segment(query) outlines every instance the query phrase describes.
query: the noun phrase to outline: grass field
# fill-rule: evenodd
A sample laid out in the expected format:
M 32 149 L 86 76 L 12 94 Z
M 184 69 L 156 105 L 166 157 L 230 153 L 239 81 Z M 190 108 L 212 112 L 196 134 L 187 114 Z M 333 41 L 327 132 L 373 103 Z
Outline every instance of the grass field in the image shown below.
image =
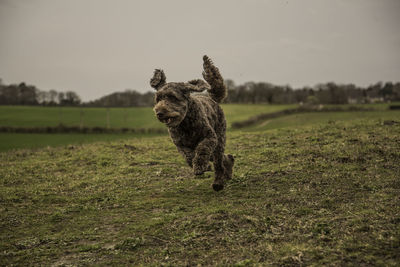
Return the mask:
M 56 126 L 61 124 L 68 126 L 80 126 L 81 122 L 81 110 L 83 113 L 83 126 L 92 127 L 98 126 L 101 127 L 107 127 L 107 108 L 91 108 L 69 107 L 41 107 L 19 106 L 0 106 L 0 126 L 36 127 Z M 125 127 L 132 128 L 162 128 L 166 127 L 156 119 L 151 107 L 136 107 L 132 108 L 109 108 L 109 123 L 111 128 L 121 128 Z M 273 112 L 293 107 L 296 105 L 253 105 L 227 104 L 222 106 L 226 114 L 228 124 L 237 121 L 243 120 L 260 113 Z
M 61 108 L 57 107 L 36 107 L 14 106 L 0 106 L 0 126 L 29 127 L 34 127 L 57 126 L 61 121 L 64 125 L 73 126 L 80 126 L 80 112 L 83 111 L 83 125 L 91 127 L 98 126 L 103 127 L 107 126 L 107 108 L 87 108 L 65 107 Z M 394 119 L 400 116 L 398 111 L 388 111 L 388 104 L 361 105 L 361 106 L 376 109 L 376 112 L 350 112 L 312 113 L 292 115 L 265 121 L 259 124 L 245 129 L 253 131 L 282 128 L 283 127 L 297 127 L 328 122 L 359 119 L 361 118 L 388 119 Z M 99 141 L 108 141 L 139 136 L 141 134 L 53 134 L 49 135 L 45 134 L 20 134 L 0 133 L 0 151 L 6 151 L 16 148 L 32 148 L 72 144 L 78 144 Z M 150 107 L 142 108 L 110 108 L 110 127 L 120 128 L 123 127 L 165 129 L 164 125 L 157 121 Z M 242 121 L 261 113 L 269 113 L 297 107 L 294 105 L 256 105 L 234 104 L 227 104 L 222 106 L 225 112 L 228 124 L 228 130 L 233 122 Z
M 80 126 L 81 120 L 81 110 L 83 113 L 83 125 L 89 127 L 93 127 L 97 126 L 102 127 L 107 127 L 107 108 L 91 108 L 69 107 L 43 107 L 21 106 L 0 106 L 0 126 L 7 126 L 32 127 L 39 126 L 43 127 L 48 126 L 56 126 L 60 124 L 71 126 Z M 155 128 L 163 126 L 156 120 L 150 107 L 137 107 L 133 108 L 109 108 L 109 119 L 110 127 L 120 128 L 125 127 L 129 127 L 133 128 L 137 127 L 150 128 Z
M 220 193 L 211 189 L 212 173 L 196 180 L 167 136 L 157 137 L 33 150 L 18 150 L 0 154 L 0 265 L 37 265 L 70 266 L 93 265 L 191 266 L 195 265 L 264 266 L 398 266 L 400 259 L 400 179 L 400 121 L 384 123 L 380 119 L 370 118 L 350 121 L 325 123 L 297 128 L 286 128 L 257 132 L 228 132 L 227 152 L 236 155 L 234 177 Z
M 238 121 L 242 121 L 247 119 L 253 116 L 263 113 L 270 113 L 283 110 L 297 107 L 297 105 L 262 105 L 242 104 L 226 104 L 222 106 L 226 117 L 228 129 L 232 123 Z
M 85 126 L 94 127 L 94 126 L 107 127 L 107 108 L 98 108 L 56 107 L 37 107 L 15 106 L 0 106 L 0 126 L 29 127 L 36 127 L 57 126 L 61 121 L 64 125 L 73 126 L 80 126 L 80 113 L 82 109 L 84 113 L 83 121 Z M 123 139 L 141 137 L 141 134 L 36 134 L 26 134 L 0 133 L 0 151 L 7 151 L 11 149 L 26 148 L 33 148 L 51 146 L 85 143 L 99 141 L 109 141 L 119 139 Z M 138 108 L 109 108 L 110 124 L 111 128 L 120 128 L 124 127 L 135 128 L 159 128 L 164 129 L 165 125 L 156 120 L 152 108 L 148 107 Z M 296 107 L 293 105 L 243 105 L 230 104 L 223 106 L 227 119 L 228 125 L 235 121 L 243 120 L 260 113 L 273 112 L 289 108 Z
M 266 120 L 254 126 L 244 129 L 247 131 L 262 131 L 271 129 L 275 129 L 289 127 L 302 127 L 310 125 L 314 125 L 326 123 L 332 123 L 340 121 L 354 121 L 362 119 L 389 120 L 398 120 L 400 117 L 400 111 L 382 110 L 381 111 L 349 112 L 322 112 L 308 113 L 294 114 L 268 120 Z
M 51 146 L 56 146 L 79 145 L 85 143 L 91 143 L 101 141 L 106 141 L 108 142 L 121 139 L 144 138 L 160 135 L 161 134 L 81 134 L 75 133 L 61 134 L 34 134 L 12 133 L 0 133 L 0 151 L 7 151 L 13 149 L 18 149 L 27 148 L 31 149 L 36 148 Z

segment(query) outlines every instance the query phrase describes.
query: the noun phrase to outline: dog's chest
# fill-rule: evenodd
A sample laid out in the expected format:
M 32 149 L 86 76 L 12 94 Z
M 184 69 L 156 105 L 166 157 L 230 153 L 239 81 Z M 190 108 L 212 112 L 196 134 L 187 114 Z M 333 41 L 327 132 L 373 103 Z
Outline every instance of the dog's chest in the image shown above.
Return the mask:
M 181 127 L 169 130 L 171 138 L 172 138 L 175 144 L 178 144 L 185 147 L 195 148 L 198 144 L 203 138 L 203 134 L 201 129 L 187 125 L 187 127 Z

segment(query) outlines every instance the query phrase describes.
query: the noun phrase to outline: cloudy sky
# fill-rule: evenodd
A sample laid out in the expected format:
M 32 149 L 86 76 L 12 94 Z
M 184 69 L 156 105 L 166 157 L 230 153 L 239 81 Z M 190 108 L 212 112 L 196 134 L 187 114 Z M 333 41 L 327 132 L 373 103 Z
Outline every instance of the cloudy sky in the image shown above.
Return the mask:
M 237 84 L 249 81 L 264 81 L 282 85 L 289 84 L 294 87 L 311 86 L 321 82 L 353 83 L 363 86 L 380 81 L 400 81 L 400 0 L 392 0 L 205 0 L 199 1 L 179 0 L 18 0 L 0 0 L 0 77 L 4 83 L 18 83 L 24 81 L 44 90 L 55 89 L 59 91 L 74 90 L 86 101 L 94 99 L 112 92 L 133 89 L 143 92 L 151 90 L 148 83 L 154 68 L 163 68 L 169 81 L 184 81 L 201 77 L 203 53 L 209 55 L 219 67 L 225 78 L 233 79 Z

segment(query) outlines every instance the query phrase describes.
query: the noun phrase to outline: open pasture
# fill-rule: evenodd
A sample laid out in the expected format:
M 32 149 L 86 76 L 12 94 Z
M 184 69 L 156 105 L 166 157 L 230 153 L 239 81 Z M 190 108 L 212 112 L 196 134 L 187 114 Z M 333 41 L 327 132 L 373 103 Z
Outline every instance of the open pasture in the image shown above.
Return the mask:
M 165 129 L 166 127 L 156 119 L 151 107 L 119 108 L 99 108 L 57 107 L 38 107 L 16 106 L 0 106 L 0 126 L 27 127 L 39 127 L 56 126 L 61 123 L 67 126 L 78 126 L 93 127 L 107 127 L 107 112 L 109 112 L 109 118 L 108 120 L 110 128 L 136 128 L 145 129 L 149 128 L 158 129 Z M 24 148 L 33 148 L 51 146 L 85 143 L 99 141 L 109 141 L 119 139 L 125 139 L 145 136 L 143 134 L 80 134 L 76 133 L 60 134 L 48 134 L 0 133 L 0 151 L 6 151 L 11 149 Z M 228 125 L 235 121 L 243 120 L 260 113 L 274 112 L 295 106 L 291 105 L 250 105 L 230 104 L 223 106 L 227 119 Z M 153 136 L 156 134 L 148 134 L 146 136 Z M 81 120 L 81 111 L 83 115 Z
M 200 179 L 196 179 L 167 136 L 147 138 L 33 150 L 16 150 L 0 154 L 0 262 L 4 265 L 28 265 L 79 266 L 83 265 L 188 266 L 198 265 L 257 266 L 356 266 L 398 266 L 400 245 L 399 224 L 400 218 L 399 179 L 400 121 L 383 122 L 379 119 L 370 119 L 325 123 L 297 128 L 284 128 L 259 132 L 228 132 L 227 152 L 236 155 L 234 177 L 220 193 L 211 189 L 212 175 L 207 173 Z
M 74 145 L 78 145 L 86 143 L 101 142 L 108 142 L 116 140 L 123 140 L 135 138 L 144 138 L 161 135 L 159 134 L 135 134 L 88 134 L 72 133 L 42 134 L 9 133 L 0 133 L 0 151 L 6 151 L 14 149 L 30 149 L 34 148 L 62 146 Z
M 363 120 L 382 120 L 380 121 L 389 120 L 399 120 L 400 116 L 400 111 L 382 110 L 376 111 L 363 111 L 341 112 L 312 112 L 296 114 L 293 114 L 263 121 L 251 127 L 245 128 L 246 131 L 263 131 L 272 129 L 285 128 L 287 127 L 296 128 L 313 125 L 326 124 L 324 123 L 346 122 L 351 123 L 352 121 Z
M 57 126 L 61 120 L 64 125 L 73 126 L 80 126 L 80 115 L 83 110 L 83 126 L 100 127 L 107 127 L 107 109 L 105 108 L 49 107 L 0 106 L 0 126 L 27 127 L 36 127 Z M 238 131 L 260 131 L 290 127 L 299 127 L 344 121 L 350 122 L 354 120 L 364 119 L 389 120 L 397 120 L 400 116 L 400 111 L 388 110 L 388 104 L 374 104 L 372 105 L 363 105 L 362 107 L 372 108 L 376 111 L 328 112 L 294 114 L 263 121 L 255 125 Z M 0 133 L 0 151 L 21 148 L 32 148 L 73 144 L 79 144 L 98 141 L 107 141 L 157 135 L 157 134 L 84 134 L 73 133 L 65 134 L 44 134 Z M 157 121 L 150 107 L 137 108 L 109 108 L 109 123 L 111 128 L 120 128 L 124 127 L 146 129 L 146 128 L 165 129 L 165 125 Z M 257 105 L 235 104 L 224 104 L 223 108 L 226 115 L 229 130 L 232 122 L 242 121 L 261 113 L 269 113 L 297 107 L 293 105 Z
M 56 126 L 60 124 L 68 126 L 76 126 L 97 127 L 124 128 L 122 127 L 133 128 L 163 128 L 164 126 L 155 117 L 151 107 L 113 108 L 57 107 L 14 106 L 0 106 L 0 126 L 33 127 L 37 127 Z M 264 113 L 273 112 L 293 107 L 296 105 L 257 105 L 235 104 L 225 104 L 223 107 L 227 118 L 228 124 L 235 121 L 243 120 L 260 113 Z

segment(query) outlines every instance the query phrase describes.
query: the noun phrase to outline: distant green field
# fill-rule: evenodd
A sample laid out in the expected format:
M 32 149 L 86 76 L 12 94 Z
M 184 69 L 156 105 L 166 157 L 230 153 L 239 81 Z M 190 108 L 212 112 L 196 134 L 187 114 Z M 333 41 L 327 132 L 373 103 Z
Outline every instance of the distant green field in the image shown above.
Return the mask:
M 20 106 L 0 106 L 0 126 L 37 127 L 56 126 L 61 124 L 68 126 L 80 126 L 81 122 L 81 113 L 82 111 L 83 126 L 92 127 L 98 126 L 101 127 L 107 127 L 107 108 L 91 108 L 69 107 L 42 107 Z M 112 128 L 120 128 L 124 127 L 133 128 L 164 128 L 165 126 L 158 121 L 155 117 L 151 107 L 135 107 L 131 108 L 109 108 L 109 126 Z M 257 105 L 235 104 L 225 104 L 223 107 L 229 124 L 235 121 L 243 120 L 260 113 L 272 112 L 289 108 L 296 106 L 294 105 Z
M 83 110 L 83 125 L 90 127 L 107 127 L 107 108 L 51 107 L 2 106 L 0 106 L 0 126 L 29 127 L 36 127 L 55 126 L 61 123 L 70 126 L 80 126 L 80 114 Z M 252 127 L 241 129 L 241 131 L 260 131 L 290 127 L 299 127 L 330 122 L 349 121 L 363 119 L 394 120 L 400 118 L 400 112 L 388 110 L 388 104 L 376 104 L 372 105 L 363 105 L 363 107 L 371 107 L 378 111 L 358 112 L 330 112 L 295 114 L 264 121 Z M 21 148 L 33 148 L 51 146 L 86 143 L 98 141 L 108 141 L 140 137 L 140 134 L 22 134 L 0 133 L 0 151 Z M 138 108 L 109 108 L 110 128 L 120 128 L 124 127 L 135 128 L 165 128 L 165 126 L 156 120 L 151 107 L 142 107 Z M 232 122 L 241 121 L 262 113 L 268 113 L 296 107 L 296 105 L 258 105 L 236 104 L 225 104 L 223 106 L 229 129 Z
M 52 107 L 7 106 L 0 106 L 0 126 L 29 127 L 37 127 L 56 126 L 61 123 L 68 126 L 79 126 L 81 122 L 81 112 L 83 112 L 83 125 L 89 127 L 107 127 L 107 108 Z M 98 141 L 110 141 L 118 139 L 125 139 L 143 136 L 139 134 L 26 134 L 0 133 L 0 151 L 6 151 L 11 149 L 24 148 L 32 148 L 62 145 L 88 143 Z M 156 120 L 151 107 L 136 107 L 132 108 L 109 108 L 109 120 L 111 128 L 120 128 L 124 127 L 133 128 L 166 128 L 163 124 Z M 255 105 L 233 104 L 227 104 L 223 106 L 229 126 L 232 122 L 243 120 L 258 114 L 272 112 L 294 107 L 294 105 Z
M 109 113 L 109 126 L 112 128 L 164 128 L 164 125 L 157 121 L 151 107 L 113 108 L 92 108 L 70 107 L 12 106 L 0 106 L 0 126 L 29 127 L 37 127 L 56 126 L 60 124 L 68 126 L 79 126 L 94 127 L 107 127 L 107 113 Z M 296 107 L 296 105 L 238 104 L 222 104 L 229 127 L 233 122 L 245 120 L 260 113 L 269 113 Z M 369 107 L 380 110 L 386 110 L 389 104 L 370 104 L 368 105 L 357 105 L 364 107 Z
M 80 126 L 81 122 L 81 111 L 82 113 L 83 126 L 90 127 L 107 127 L 107 108 L 91 108 L 69 107 L 43 107 L 21 106 L 0 106 L 0 126 L 36 127 L 55 126 L 61 124 L 68 126 Z M 124 127 L 137 128 L 156 128 L 162 126 L 155 118 L 151 107 L 137 107 L 133 108 L 109 108 L 109 126 L 112 128 L 120 128 Z
M 233 122 L 245 120 L 253 116 L 263 113 L 270 113 L 283 110 L 297 107 L 297 105 L 262 105 L 256 104 L 258 105 L 246 104 L 226 104 L 222 105 L 227 121 L 228 129 Z
M 259 124 L 245 129 L 247 131 L 263 131 L 272 129 L 276 129 L 288 127 L 297 127 L 295 128 L 306 126 L 327 123 L 331 123 L 343 121 L 347 121 L 348 122 L 363 119 L 391 120 L 400 120 L 400 111 L 382 110 L 381 111 L 351 112 L 322 112 L 308 113 L 294 114 L 281 117 L 269 120 L 264 121 Z

